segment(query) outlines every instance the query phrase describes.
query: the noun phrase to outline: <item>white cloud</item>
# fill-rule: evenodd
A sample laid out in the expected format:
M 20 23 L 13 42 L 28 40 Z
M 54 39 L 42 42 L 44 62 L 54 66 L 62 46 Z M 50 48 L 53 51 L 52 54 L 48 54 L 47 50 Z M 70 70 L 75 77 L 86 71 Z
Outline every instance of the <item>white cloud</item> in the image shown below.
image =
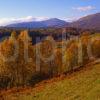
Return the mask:
M 3 26 L 14 23 L 26 22 L 35 21 L 40 21 L 50 19 L 47 17 L 38 17 L 26 16 L 28 17 L 15 18 L 1 18 L 0 21 L 0 26 Z
M 64 20 L 67 22 L 72 22 L 77 20 L 81 17 L 66 17 L 64 18 L 61 19 Z
M 81 7 L 73 7 L 72 9 L 79 11 L 87 11 L 95 9 L 95 7 L 91 6 L 85 6 Z

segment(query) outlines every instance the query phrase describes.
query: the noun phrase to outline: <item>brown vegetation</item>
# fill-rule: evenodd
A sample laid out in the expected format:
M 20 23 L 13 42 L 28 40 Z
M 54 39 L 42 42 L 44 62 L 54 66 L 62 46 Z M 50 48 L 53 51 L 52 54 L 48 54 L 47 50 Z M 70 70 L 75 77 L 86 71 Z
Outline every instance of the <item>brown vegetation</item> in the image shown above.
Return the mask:
M 54 42 L 56 43 L 56 46 L 54 47 L 52 46 L 52 42 L 55 40 L 50 36 L 48 37 L 41 42 L 33 46 L 31 42 L 31 38 L 29 36 L 27 31 L 23 31 L 18 35 L 17 36 L 16 32 L 12 32 L 11 36 L 7 39 L 0 43 L 0 52 L 2 56 L 4 57 L 0 56 L 0 88 L 8 88 L 22 86 L 33 85 L 43 79 L 59 75 L 59 74 L 66 73 L 70 71 L 72 71 L 84 65 L 84 64 L 88 64 L 86 63 L 91 60 L 88 55 L 87 48 L 89 41 L 93 36 L 88 34 L 84 34 L 79 37 L 78 40 L 75 39 L 67 41 L 62 41 L 65 46 L 64 52 L 62 49 L 63 47 L 61 42 L 58 47 L 58 42 Z M 100 51 L 99 53 L 100 47 L 100 40 L 95 40 L 92 44 L 92 50 L 95 57 L 99 58 L 100 56 Z M 82 51 L 82 62 L 78 62 L 79 56 L 77 55 L 79 55 L 78 49 L 80 49 L 79 51 L 81 50 L 79 47 L 79 43 L 81 40 Z M 18 49 L 18 54 L 14 60 L 9 61 L 8 62 L 6 58 L 8 58 L 14 55 L 15 48 L 16 49 Z M 36 61 L 37 59 L 37 55 L 39 55 L 40 65 L 40 69 L 36 70 L 37 65 Z M 47 60 L 46 58 L 50 57 L 53 53 L 54 57 L 52 60 L 48 61 L 45 60 Z M 24 58 L 26 56 L 27 58 L 27 50 L 28 52 L 28 56 L 32 59 L 28 59 L 28 60 Z M 35 53 L 37 52 L 37 48 L 40 50 L 39 53 Z M 16 44 L 17 45 L 18 43 L 18 48 L 14 45 Z M 44 59 L 41 58 L 40 55 L 41 54 Z

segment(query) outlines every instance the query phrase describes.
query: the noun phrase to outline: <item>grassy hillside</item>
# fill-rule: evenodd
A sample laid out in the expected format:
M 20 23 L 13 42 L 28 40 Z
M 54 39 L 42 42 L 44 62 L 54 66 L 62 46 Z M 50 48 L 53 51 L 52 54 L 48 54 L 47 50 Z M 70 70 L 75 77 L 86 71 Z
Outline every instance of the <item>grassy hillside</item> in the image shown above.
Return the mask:
M 3 94 L 5 96 L 1 96 L 1 100 L 100 100 L 100 62 L 94 62 L 89 64 L 77 71 L 72 73 L 72 74 L 65 76 L 61 76 L 56 78 L 50 79 L 52 80 L 45 81 L 37 85 L 33 88 L 29 89 L 21 90 L 17 92 L 14 90 L 11 91 Z M 5 99 L 2 99 L 3 98 Z

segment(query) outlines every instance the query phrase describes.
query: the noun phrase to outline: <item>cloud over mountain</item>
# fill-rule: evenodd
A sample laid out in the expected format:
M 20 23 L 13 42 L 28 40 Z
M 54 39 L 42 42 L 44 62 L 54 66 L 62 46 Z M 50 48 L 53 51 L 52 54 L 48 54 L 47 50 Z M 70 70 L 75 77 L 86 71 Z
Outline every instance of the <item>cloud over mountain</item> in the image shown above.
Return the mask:
M 40 21 L 50 19 L 47 17 L 38 17 L 26 16 L 28 17 L 15 18 L 1 18 L 0 21 L 0 26 L 5 26 L 5 25 L 17 23 L 26 22 L 36 21 Z

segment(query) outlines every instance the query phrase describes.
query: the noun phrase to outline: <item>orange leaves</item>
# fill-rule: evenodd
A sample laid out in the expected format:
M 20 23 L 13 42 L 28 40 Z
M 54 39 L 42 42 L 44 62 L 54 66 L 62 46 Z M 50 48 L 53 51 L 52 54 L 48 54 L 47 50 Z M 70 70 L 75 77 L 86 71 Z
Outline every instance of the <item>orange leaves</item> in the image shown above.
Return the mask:
M 86 33 L 85 35 L 85 33 L 80 37 L 82 38 L 80 38 L 83 45 L 87 46 L 89 42 L 90 38 L 91 35 L 90 35 Z
M 31 39 L 29 35 L 27 30 L 23 30 L 25 31 L 22 31 L 18 37 L 18 39 L 19 39 L 23 41 L 31 41 Z
M 96 57 L 100 57 L 100 40 L 95 40 L 92 44 L 92 51 L 94 56 Z

